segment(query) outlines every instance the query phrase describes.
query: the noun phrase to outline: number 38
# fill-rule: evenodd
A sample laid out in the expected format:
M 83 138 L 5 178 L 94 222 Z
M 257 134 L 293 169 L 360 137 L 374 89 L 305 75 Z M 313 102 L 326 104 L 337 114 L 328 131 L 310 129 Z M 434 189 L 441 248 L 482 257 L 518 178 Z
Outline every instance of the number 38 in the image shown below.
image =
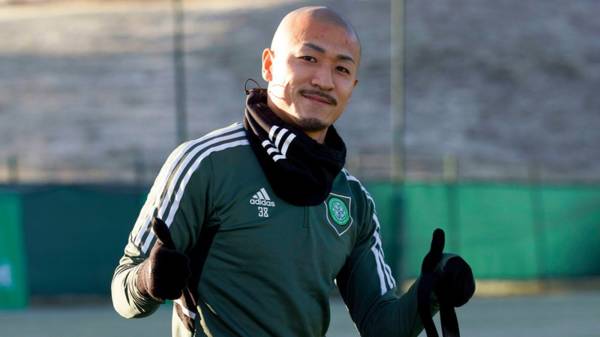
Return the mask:
M 260 207 L 259 205 L 258 210 L 258 216 L 263 218 L 267 218 L 269 217 L 268 208 L 266 207 Z

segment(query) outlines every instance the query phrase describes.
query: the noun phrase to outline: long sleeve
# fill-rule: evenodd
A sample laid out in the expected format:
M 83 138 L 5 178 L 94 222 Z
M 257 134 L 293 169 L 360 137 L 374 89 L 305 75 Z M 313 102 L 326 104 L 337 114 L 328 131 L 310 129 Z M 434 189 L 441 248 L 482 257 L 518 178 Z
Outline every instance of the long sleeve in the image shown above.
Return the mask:
M 124 253 L 114 273 L 111 285 L 111 292 L 114 309 L 122 316 L 126 318 L 136 318 L 150 315 L 157 309 L 160 303 L 150 298 L 143 296 L 136 287 L 137 273 L 140 265 L 148 256 L 156 240 L 155 236 L 150 227 L 153 217 L 160 217 L 168 226 L 177 250 L 186 253 L 193 247 L 197 240 L 210 208 L 209 187 L 211 167 L 209 159 L 201 156 L 196 150 L 198 146 L 197 142 L 189 142 L 183 144 L 173 151 L 161 169 L 149 193 L 145 203 L 128 238 Z
M 389 267 L 385 262 L 381 239 L 379 223 L 372 200 L 369 196 L 369 207 L 358 239 L 351 253 L 337 278 L 337 285 L 352 317 L 362 337 L 400 337 L 417 336 L 423 328 L 417 309 L 417 288 L 416 283 L 404 294 L 400 297 L 396 295 L 396 284 Z

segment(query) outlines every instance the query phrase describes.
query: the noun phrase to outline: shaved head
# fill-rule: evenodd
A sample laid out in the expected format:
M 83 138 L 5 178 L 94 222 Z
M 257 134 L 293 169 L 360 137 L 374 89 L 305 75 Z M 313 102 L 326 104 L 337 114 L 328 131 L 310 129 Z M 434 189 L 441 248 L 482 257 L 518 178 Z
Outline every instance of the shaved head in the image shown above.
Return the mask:
M 326 7 L 302 7 L 291 12 L 284 17 L 276 30 L 270 48 L 263 49 L 262 60 L 262 76 L 268 82 L 267 93 L 267 104 L 281 119 L 303 130 L 308 135 L 319 142 L 323 142 L 327 130 L 342 114 L 357 82 L 357 74 L 360 61 L 360 44 L 357 33 L 351 25 L 337 13 Z
M 336 12 L 327 7 L 321 6 L 310 6 L 296 9 L 285 16 L 280 23 L 273 37 L 271 48 L 274 52 L 281 48 L 286 48 L 292 40 L 297 40 L 303 32 L 298 32 L 299 28 L 312 23 L 317 23 L 333 25 L 344 29 L 352 39 L 356 41 L 360 52 L 360 40 L 353 26 Z

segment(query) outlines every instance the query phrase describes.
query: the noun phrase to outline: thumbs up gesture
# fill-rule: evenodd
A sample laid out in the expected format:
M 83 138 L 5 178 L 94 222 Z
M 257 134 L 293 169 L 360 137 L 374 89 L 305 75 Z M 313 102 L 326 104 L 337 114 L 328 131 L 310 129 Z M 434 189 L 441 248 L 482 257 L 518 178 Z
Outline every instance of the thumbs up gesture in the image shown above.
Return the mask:
M 435 244 L 441 245 L 437 248 L 441 254 L 441 258 L 434 273 L 437 274 L 434 283 L 434 290 L 440 302 L 455 307 L 459 307 L 468 302 L 473 295 L 475 290 L 475 281 L 470 265 L 461 257 L 454 254 L 442 254 L 444 243 L 444 238 L 443 231 L 439 230 L 433 233 L 432 246 Z
M 149 296 L 161 302 L 167 299 L 178 299 L 182 294 L 183 290 L 187 285 L 187 281 L 190 276 L 191 272 L 189 260 L 187 256 L 177 251 L 167 226 L 163 221 L 155 217 L 152 222 L 152 227 L 157 239 L 147 259 L 141 264 L 137 274 L 136 286 L 141 293 Z
M 439 304 L 443 337 L 460 337 L 458 322 L 454 308 L 464 305 L 473 296 L 475 289 L 475 281 L 471 268 L 464 259 L 457 255 L 443 253 L 445 242 L 445 235 L 442 229 L 436 229 L 433 234 L 430 250 L 423 260 L 422 265 L 422 271 L 418 286 L 418 310 L 421 321 L 428 337 L 439 337 L 438 333 L 430 315 L 431 301 L 433 292 Z

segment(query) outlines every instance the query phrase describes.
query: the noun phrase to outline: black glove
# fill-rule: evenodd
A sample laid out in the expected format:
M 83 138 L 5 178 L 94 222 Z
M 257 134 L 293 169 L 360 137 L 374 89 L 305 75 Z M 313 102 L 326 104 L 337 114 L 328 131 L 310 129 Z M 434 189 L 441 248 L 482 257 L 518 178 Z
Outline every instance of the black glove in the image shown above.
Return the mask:
M 467 262 L 459 256 L 451 254 L 449 258 L 443 258 L 437 274 L 434 278 L 434 290 L 439 302 L 454 307 L 459 307 L 467 303 L 473 295 L 475 290 L 475 280 L 471 269 Z
M 445 239 L 443 230 L 437 228 L 433 234 L 430 250 L 423 260 L 422 271 L 418 286 L 418 309 L 420 317 L 428 337 L 439 337 L 430 314 L 431 306 L 432 292 L 436 295 L 440 308 L 440 314 L 443 337 L 460 337 L 458 323 L 454 308 L 463 305 L 473 296 L 475 289 L 475 283 L 472 271 L 469 265 L 460 256 L 449 254 L 443 254 Z
M 167 299 L 176 299 L 181 296 L 183 290 L 186 286 L 191 273 L 188 257 L 177 251 L 170 235 L 169 229 L 163 221 L 155 217 L 152 222 L 152 228 L 157 238 L 148 258 L 143 262 L 138 270 L 136 284 L 139 291 L 144 295 L 148 295 L 161 302 Z

